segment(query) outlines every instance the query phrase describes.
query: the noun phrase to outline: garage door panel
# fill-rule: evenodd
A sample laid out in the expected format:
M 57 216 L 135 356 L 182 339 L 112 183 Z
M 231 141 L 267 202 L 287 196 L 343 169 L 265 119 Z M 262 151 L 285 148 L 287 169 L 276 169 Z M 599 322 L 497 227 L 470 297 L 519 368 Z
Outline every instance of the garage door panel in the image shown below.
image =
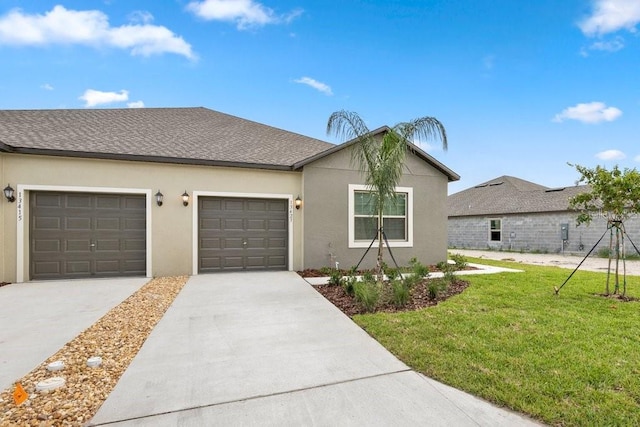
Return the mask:
M 39 206 L 46 207 L 56 207 L 60 208 L 63 207 L 63 198 L 58 194 L 52 193 L 54 194 L 44 194 L 40 197 L 38 202 Z
M 30 192 L 30 271 L 32 280 L 90 277 L 106 277 L 136 275 L 144 275 L 146 271 L 146 197 L 142 195 L 132 195 L 44 192 Z M 54 251 L 54 241 L 58 242 L 58 250 Z M 124 209 L 127 205 L 132 209 Z
M 64 230 L 80 230 L 87 231 L 91 230 L 92 226 L 92 222 L 90 217 L 65 217 L 64 220 Z
M 262 231 L 267 229 L 267 221 L 263 219 L 248 219 L 247 222 L 246 227 L 247 225 L 247 230 L 250 231 L 255 230 Z
M 250 198 L 246 199 L 240 198 L 201 197 L 198 202 L 199 210 L 199 272 L 209 272 L 227 270 L 258 269 L 286 269 L 288 257 L 288 200 Z
M 62 271 L 62 262 L 50 261 L 45 262 L 38 262 L 33 265 L 34 270 L 37 271 L 39 275 L 46 275 L 59 276 Z
M 106 209 L 121 210 L 121 204 L 123 197 L 116 195 L 98 195 L 96 198 L 96 207 L 99 209 Z
M 96 229 L 101 230 L 111 231 L 115 231 L 120 230 L 120 218 L 96 218 Z
M 80 208 L 89 209 L 93 207 L 93 201 L 90 195 L 82 194 L 76 194 L 71 193 L 67 194 L 63 194 L 59 197 L 62 197 L 64 201 L 62 205 L 67 208 Z
M 92 264 L 90 260 L 77 260 L 73 261 L 68 261 L 63 264 L 65 268 L 60 274 L 67 276 L 72 275 L 78 276 L 79 275 L 83 275 L 85 276 L 90 274 L 92 269 L 91 268 L 91 264 Z
M 212 219 L 206 218 L 208 219 L 201 219 L 200 224 L 200 226 L 201 230 L 205 231 L 205 230 L 210 233 L 218 231 L 222 230 L 221 229 L 221 219 L 219 218 L 210 218 Z
M 244 230 L 244 223 L 243 219 L 239 218 L 230 218 L 228 219 L 223 219 L 222 224 L 223 222 L 222 230 L 225 231 L 240 231 Z
M 44 239 L 36 242 L 36 246 L 35 246 L 34 250 L 38 252 L 60 252 L 60 241 L 56 239 L 44 240 Z
M 91 247 L 91 241 L 88 239 L 67 239 L 65 242 L 65 250 L 69 252 L 78 251 L 82 252 L 86 252 L 90 251 Z
M 138 230 L 143 229 L 146 225 L 146 219 L 142 218 L 125 218 L 123 219 L 124 225 L 123 230 L 125 231 L 134 230 Z
M 128 196 L 123 198 L 123 204 L 122 208 L 124 209 L 141 210 L 146 210 L 146 202 L 145 198 Z
M 241 238 L 226 238 L 222 239 L 223 242 L 222 249 L 243 249 L 244 245 L 244 240 Z
M 224 208 L 223 209 L 227 211 L 237 211 L 241 212 L 244 211 L 244 203 L 243 199 L 226 199 L 223 204 Z
M 98 252 L 104 252 L 108 251 L 113 252 L 120 252 L 120 239 L 98 239 L 95 244 L 95 250 Z
M 58 217 L 41 217 L 39 218 L 35 218 L 35 221 L 32 221 L 32 228 L 39 230 L 59 230 L 61 227 L 61 219 Z
M 286 248 L 287 246 L 287 242 L 285 238 L 269 238 L 268 243 L 268 247 L 271 248 Z
M 146 241 L 143 239 L 127 239 L 125 240 L 124 241 L 124 246 L 123 250 L 126 251 L 139 251 L 146 252 Z
M 221 257 L 222 261 L 222 268 L 225 269 L 243 269 L 244 265 L 244 261 L 243 257 L 239 256 L 224 256 L 226 257 Z

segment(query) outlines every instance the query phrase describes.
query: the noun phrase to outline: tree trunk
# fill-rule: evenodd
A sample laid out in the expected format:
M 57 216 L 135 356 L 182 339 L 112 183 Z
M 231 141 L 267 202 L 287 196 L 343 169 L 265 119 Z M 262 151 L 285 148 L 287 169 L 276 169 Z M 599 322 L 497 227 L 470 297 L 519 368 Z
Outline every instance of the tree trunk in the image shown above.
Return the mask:
M 615 282 L 614 295 L 617 295 L 619 292 L 619 271 L 620 249 L 620 231 L 617 225 L 616 226 L 616 241 L 615 254 L 616 258 L 615 267 Z
M 605 295 L 609 295 L 610 293 L 609 282 L 610 284 L 611 264 L 612 259 L 613 243 L 613 230 L 614 229 L 610 228 L 610 240 L 608 258 L 608 266 L 607 271 L 606 288 Z
M 383 259 L 384 244 L 383 233 L 383 221 L 382 210 L 378 214 L 378 251 L 376 264 L 376 268 L 375 272 L 378 282 L 383 282 L 383 277 L 382 267 Z

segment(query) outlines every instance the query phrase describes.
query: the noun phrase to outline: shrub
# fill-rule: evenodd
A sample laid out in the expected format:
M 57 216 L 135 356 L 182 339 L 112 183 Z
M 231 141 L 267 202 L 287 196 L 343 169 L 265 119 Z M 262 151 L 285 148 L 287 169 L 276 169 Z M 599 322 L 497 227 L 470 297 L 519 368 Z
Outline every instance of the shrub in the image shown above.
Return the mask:
M 429 281 L 427 288 L 429 299 L 435 299 L 439 296 L 440 292 L 445 291 L 448 287 L 446 279 L 433 279 Z
M 450 259 L 454 261 L 456 266 L 456 270 L 463 270 L 468 266 L 468 262 L 466 257 L 464 256 L 465 255 L 453 253 L 455 254 L 450 254 Z
M 358 281 L 353 284 L 354 289 L 354 293 L 355 299 L 367 312 L 373 312 L 377 306 L 379 301 L 380 295 L 380 290 L 378 284 L 374 281 Z
M 392 288 L 392 298 L 393 302 L 396 307 L 402 307 L 406 306 L 410 296 L 410 288 L 407 284 L 405 280 L 394 280 L 391 282 Z
M 415 257 L 411 259 L 409 263 L 413 274 L 419 278 L 422 279 L 426 277 L 429 273 L 429 268 L 421 263 L 415 258 Z
M 354 286 L 358 279 L 356 276 L 356 272 L 355 268 L 352 268 L 347 276 L 342 278 L 342 287 L 347 294 L 347 295 L 354 296 L 355 292 Z
M 329 277 L 328 284 L 337 286 L 342 284 L 343 280 L 343 276 L 341 271 L 337 269 L 331 269 L 329 275 Z
M 376 279 L 372 271 L 371 270 L 367 270 L 363 272 L 362 277 L 362 281 L 369 282 L 374 282 Z
M 401 274 L 398 268 L 386 268 L 384 271 L 389 281 L 393 281 L 401 277 Z

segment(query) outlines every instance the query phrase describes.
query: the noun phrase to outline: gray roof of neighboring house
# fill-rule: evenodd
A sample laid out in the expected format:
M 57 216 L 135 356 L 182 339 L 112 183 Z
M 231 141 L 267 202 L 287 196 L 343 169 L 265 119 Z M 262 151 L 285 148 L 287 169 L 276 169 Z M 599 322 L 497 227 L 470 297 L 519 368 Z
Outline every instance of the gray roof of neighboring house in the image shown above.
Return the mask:
M 281 169 L 291 170 L 294 164 L 331 148 L 334 144 L 204 108 L 190 108 L 93 109 L 49 110 L 0 110 L 0 151 L 20 153 L 149 161 Z
M 557 188 L 550 188 L 517 178 L 509 176 L 502 176 L 457 193 L 448 196 L 448 216 L 451 217 L 529 213 L 558 212 L 569 210 L 569 199 L 577 194 L 588 191 L 588 186 L 583 185 Z
M 456 181 L 460 179 L 459 175 L 431 156 L 412 143 L 407 144 L 408 149 L 421 159 L 434 167 L 442 173 L 448 178 L 448 182 Z M 312 162 L 357 143 L 358 139 L 355 138 L 340 145 L 336 145 L 324 151 L 295 164 L 293 169 L 298 169 Z M 387 126 L 383 126 L 370 132 L 369 136 L 375 136 L 389 131 L 391 129 Z

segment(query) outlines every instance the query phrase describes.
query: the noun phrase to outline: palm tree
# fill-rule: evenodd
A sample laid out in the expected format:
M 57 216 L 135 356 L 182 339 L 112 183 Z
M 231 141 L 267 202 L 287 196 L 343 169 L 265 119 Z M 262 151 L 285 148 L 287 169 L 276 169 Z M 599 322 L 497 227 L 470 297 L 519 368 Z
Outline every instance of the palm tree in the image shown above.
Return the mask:
M 352 165 L 356 165 L 365 179 L 365 183 L 372 194 L 371 200 L 378 219 L 378 251 L 376 265 L 376 273 L 380 280 L 382 276 L 382 261 L 384 244 L 382 235 L 383 229 L 383 216 L 384 208 L 390 203 L 395 203 L 396 197 L 395 189 L 402 176 L 406 152 L 414 147 L 412 141 L 418 139 L 423 141 L 427 140 L 438 139 L 442 142 L 443 149 L 447 151 L 447 138 L 445 128 L 440 121 L 432 117 L 423 117 L 407 122 L 402 122 L 397 124 L 384 133 L 382 140 L 375 137 L 367 127 L 363 120 L 357 113 L 343 110 L 332 113 L 327 124 L 327 134 L 331 134 L 345 141 L 354 141 L 354 147 L 352 151 Z

